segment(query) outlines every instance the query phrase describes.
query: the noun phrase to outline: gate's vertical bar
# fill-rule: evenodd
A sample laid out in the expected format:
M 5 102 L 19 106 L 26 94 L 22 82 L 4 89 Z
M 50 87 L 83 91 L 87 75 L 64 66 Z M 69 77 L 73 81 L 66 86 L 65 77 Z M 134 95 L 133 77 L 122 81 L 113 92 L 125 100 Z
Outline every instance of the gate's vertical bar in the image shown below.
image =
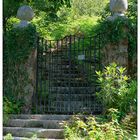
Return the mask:
M 60 52 L 59 53 L 61 53 L 61 56 L 60 56 L 60 63 L 61 65 L 60 66 L 59 69 L 58 69 L 60 73 L 60 77 L 61 77 L 61 82 L 60 82 L 60 90 L 63 93 L 62 91 L 62 81 L 64 80 L 62 79 L 62 46 L 63 46 L 63 40 L 60 40 L 60 46 L 59 46 L 59 50 Z M 64 111 L 64 105 L 62 104 L 63 106 L 62 107 L 63 107 L 63 111 Z M 63 96 L 63 97 L 65 97 Z M 64 49 L 64 48 L 63 49 Z M 64 95 L 64 94 L 63 94 Z
M 94 73 L 93 74 L 95 80 L 96 78 L 96 74 L 95 76 L 96 72 L 95 72 L 97 67 L 96 66 L 96 62 L 97 64 L 96 60 L 97 60 L 96 56 L 97 50 L 96 52 L 97 46 L 96 48 L 97 43 L 96 45 L 97 36 L 95 36 L 94 39 Z M 93 112 L 96 111 L 96 102 L 93 107 Z M 93 85 L 96 91 L 96 83 L 94 81 Z
M 89 55 L 89 74 L 90 88 L 95 88 L 93 87 L 91 86 L 93 86 L 92 83 L 93 82 L 92 75 L 92 48 L 93 50 L 92 45 L 92 37 L 90 37 L 90 42 Z M 89 111 L 91 112 L 91 103 L 88 102 Z M 91 90 L 92 90 L 93 89 L 91 89 Z
M 68 76 L 69 80 L 69 112 L 71 112 L 71 75 L 72 77 L 71 72 L 71 44 L 72 46 L 71 34 L 69 37 L 69 49 L 68 53 L 69 61 L 69 78 Z
M 38 104 L 38 77 L 39 79 L 38 75 L 39 77 L 38 70 L 38 60 L 39 62 L 38 58 L 39 59 L 38 55 L 39 51 L 39 45 L 40 47 L 39 40 L 41 38 L 37 37 L 37 53 L 36 66 L 36 87 L 35 100 L 35 105 L 36 111 L 34 112 L 38 113 L 38 108 L 37 110 Z
M 47 111 L 50 112 L 50 108 L 51 104 L 50 101 L 51 87 L 51 80 L 50 82 L 51 78 L 51 74 L 52 68 L 51 62 L 52 64 L 51 60 L 51 41 L 47 42 L 49 43 L 48 46 L 50 46 L 48 49 L 48 58 L 49 56 L 48 63 L 49 67 L 48 70 L 49 68 L 48 75 L 48 92 L 49 90 L 48 95 L 48 102 Z
M 54 76 L 53 77 L 54 71 L 54 66 L 53 53 L 53 44 L 52 46 L 53 42 L 54 41 L 50 41 L 51 45 L 51 64 L 52 68 L 50 80 L 52 81 L 50 81 L 51 83 L 50 87 L 51 89 L 50 98 L 50 102 L 51 106 L 50 111 L 53 112 L 54 110 L 54 106 L 56 102 L 55 103 L 55 99 L 53 102 L 52 95 L 53 91 L 54 92 L 53 88 Z
M 91 53 L 92 49 L 92 37 L 90 37 L 90 41 L 89 52 L 89 80 L 91 84 L 92 79 L 91 78 L 91 66 L 92 62 L 91 55 L 92 51 Z
M 42 106 L 41 102 L 42 96 L 42 90 L 43 92 L 42 87 L 42 79 L 43 81 L 42 77 L 43 78 L 42 74 L 43 68 L 43 38 L 41 38 L 41 54 L 40 59 L 41 57 L 41 61 L 40 64 L 41 62 L 40 70 L 41 68 L 40 79 L 40 86 L 39 95 L 40 93 L 39 98 L 39 103 L 40 107 L 39 105 L 40 110 L 39 108 L 41 114 L 42 112 Z
M 58 75 L 56 76 L 59 76 L 55 79 L 56 83 L 56 84 L 59 88 L 60 75 L 59 74 L 61 73 L 58 72 L 59 64 L 60 66 L 58 58 L 59 60 L 60 58 L 58 52 L 58 45 L 59 43 L 57 39 L 56 44 L 56 55 L 55 53 L 56 57 L 55 60 L 57 63 L 57 64 L 54 71 L 55 71 L 56 74 L 56 71 Z M 56 110 L 54 111 L 59 112 L 60 111 L 61 113 L 61 103 L 59 99 L 59 94 L 61 94 L 57 92 L 56 97 L 55 95 L 57 105 L 56 108 Z M 57 59 L 57 60 L 56 61 L 56 59 Z M 60 92 L 60 91 L 59 90 L 59 92 Z
M 77 45 L 77 50 L 78 58 L 80 53 L 81 55 L 81 51 L 80 44 L 81 39 L 78 35 L 78 45 L 77 43 L 78 47 Z M 83 75 L 81 71 L 81 66 L 79 62 L 79 58 L 77 63 L 78 67 L 78 77 Z M 76 108 L 73 110 L 78 111 L 79 111 L 78 108 L 79 110 L 79 105 L 74 107 Z M 79 84 L 77 80 L 76 83 L 77 86 L 75 87 L 79 87 Z M 79 98 L 77 97 L 76 97 L 77 99 Z M 82 90 L 82 92 L 83 92 L 83 91 Z
M 44 43 L 44 47 L 45 51 L 44 49 L 45 56 L 44 60 L 45 58 L 45 65 L 44 63 L 45 67 L 44 65 L 45 76 L 45 80 L 44 85 L 45 85 L 44 90 L 45 97 L 44 98 L 44 114 L 46 111 L 46 100 L 48 92 L 47 88 L 48 86 L 48 82 L 47 84 L 48 78 L 48 72 L 49 70 L 47 66 L 47 39 Z
M 75 76 L 76 75 L 78 74 L 76 72 L 77 70 L 75 58 L 76 54 L 76 38 L 74 34 L 73 39 L 74 41 L 72 49 L 73 51 L 73 55 L 74 67 L 75 67 L 73 71 L 75 72 L 73 72 Z M 73 98 L 75 102 L 76 100 L 76 99 L 74 95 L 76 94 L 76 92 L 74 89 L 72 93 L 72 98 Z M 75 89 L 76 85 L 76 80 L 73 79 L 73 86 Z M 74 106 L 76 106 L 72 104 L 72 108 L 73 106 L 72 110 L 74 111 Z M 78 78 L 77 76 L 76 78 Z
M 49 110 L 51 113 L 52 109 L 52 100 L 51 95 L 53 91 L 52 92 L 52 87 L 53 75 L 52 77 L 53 71 L 53 67 L 52 54 L 52 42 L 50 39 L 50 67 L 51 65 L 50 77 L 49 81 L 50 85 L 49 83 L 50 87 L 48 88 L 50 88 L 49 99 Z
M 42 77 L 41 75 L 42 79 L 41 82 L 42 80 L 42 89 L 41 94 L 42 92 L 41 96 L 40 100 L 41 98 L 40 102 L 41 100 L 41 105 L 42 106 L 41 110 L 42 108 L 41 113 L 44 113 L 44 108 L 43 103 L 44 97 L 43 99 L 44 93 L 44 79 L 45 81 L 44 77 L 45 79 L 44 74 L 44 41 L 42 37 L 42 47 L 43 45 L 42 52 Z
M 66 36 L 65 41 L 66 50 L 66 54 L 64 62 L 65 65 L 63 65 L 63 70 L 66 71 L 67 71 L 67 61 L 65 60 L 69 59 L 68 56 L 69 58 L 68 54 L 69 50 L 68 52 L 68 36 Z M 68 78 L 66 74 L 66 77 L 62 76 L 65 78 L 65 84 L 64 88 L 66 88 L 67 91 L 65 93 L 66 96 L 68 93 L 68 98 L 69 98 L 69 88 L 66 87 L 68 86 L 66 81 L 68 81 Z M 65 104 L 65 101 L 64 103 L 64 107 L 67 113 L 69 110 L 69 104 Z M 64 89 L 62 90 L 64 91 Z M 69 100 L 69 99 L 68 99 L 68 100 Z

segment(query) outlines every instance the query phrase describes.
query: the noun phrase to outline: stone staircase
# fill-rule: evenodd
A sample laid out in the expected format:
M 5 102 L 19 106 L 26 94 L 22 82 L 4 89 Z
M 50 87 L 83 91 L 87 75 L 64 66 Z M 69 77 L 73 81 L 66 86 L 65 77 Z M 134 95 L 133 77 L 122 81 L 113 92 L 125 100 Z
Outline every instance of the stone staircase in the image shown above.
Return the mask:
M 4 136 L 9 133 L 11 133 L 14 138 L 14 140 L 30 140 L 33 135 L 36 135 L 38 139 L 36 140 L 60 140 L 64 139 L 63 128 L 61 124 L 62 124 L 62 122 L 67 120 L 72 116 L 68 115 L 11 115 L 11 117 L 9 121 L 7 123 L 3 128 L 3 134 Z
M 96 82 L 92 83 L 91 82 L 90 80 L 96 78 L 95 76 L 95 72 L 91 66 L 84 61 L 79 61 L 78 58 L 78 54 L 73 56 L 68 56 L 70 55 L 68 51 L 68 49 L 61 49 L 60 51 L 58 50 L 48 54 L 47 58 L 48 58 L 47 66 L 45 70 L 46 70 L 46 77 L 50 80 L 48 101 L 48 105 L 49 109 L 48 112 L 63 113 L 77 113 L 82 112 L 92 113 L 94 112 L 95 114 L 101 112 L 101 105 L 97 100 L 95 94 L 96 90 L 97 92 Z M 72 52 L 71 50 L 71 55 L 78 52 Z

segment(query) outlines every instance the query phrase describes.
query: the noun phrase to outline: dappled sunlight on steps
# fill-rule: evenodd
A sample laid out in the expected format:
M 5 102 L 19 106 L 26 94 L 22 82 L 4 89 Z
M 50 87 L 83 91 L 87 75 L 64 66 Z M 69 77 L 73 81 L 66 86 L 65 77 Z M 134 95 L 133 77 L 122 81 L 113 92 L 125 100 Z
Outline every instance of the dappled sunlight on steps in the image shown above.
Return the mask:
M 67 120 L 72 116 L 70 115 L 11 115 L 11 117 L 9 121 L 7 123 L 3 128 L 3 132 L 4 136 L 9 133 L 14 137 L 14 140 L 23 140 L 30 139 L 35 135 L 36 135 L 38 139 L 36 140 L 60 140 L 64 139 L 63 129 L 62 124 L 62 122 Z

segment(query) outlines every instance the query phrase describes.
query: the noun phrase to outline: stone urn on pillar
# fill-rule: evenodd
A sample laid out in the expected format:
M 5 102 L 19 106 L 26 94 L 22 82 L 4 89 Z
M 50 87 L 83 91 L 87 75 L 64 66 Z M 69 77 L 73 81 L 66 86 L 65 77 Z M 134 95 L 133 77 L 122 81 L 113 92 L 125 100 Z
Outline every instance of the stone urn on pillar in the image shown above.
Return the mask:
M 112 16 L 111 16 L 107 19 L 113 20 L 117 18 L 118 17 L 125 17 L 125 13 L 128 8 L 128 4 L 127 0 L 110 0 L 110 10 L 112 14 Z
M 121 40 L 121 38 L 117 41 L 119 42 L 114 43 L 112 42 L 108 42 L 102 50 L 103 54 L 103 58 L 102 61 L 103 66 L 106 66 L 113 62 L 117 63 L 118 65 L 123 66 L 127 68 L 128 68 L 128 39 L 126 38 L 122 38 Z M 119 19 L 123 20 L 127 20 L 127 18 L 125 18 L 125 13 L 128 7 L 128 5 L 127 0 L 110 0 L 110 9 L 112 14 L 113 15 L 107 18 L 108 22 L 112 22 L 112 24 L 116 24 L 115 23 L 114 21 L 119 18 Z M 123 32 L 127 34 L 127 27 L 125 25 L 121 25 L 123 26 Z M 111 36 L 112 34 L 112 30 L 116 30 L 114 29 L 112 29 L 108 31 Z M 119 35 L 116 35 L 116 39 L 117 37 Z
M 17 14 L 17 18 L 21 20 L 19 24 L 15 25 L 15 27 L 27 27 L 29 25 L 29 21 L 31 21 L 33 19 L 34 15 L 34 13 L 31 7 L 26 5 L 22 6 L 18 9 Z

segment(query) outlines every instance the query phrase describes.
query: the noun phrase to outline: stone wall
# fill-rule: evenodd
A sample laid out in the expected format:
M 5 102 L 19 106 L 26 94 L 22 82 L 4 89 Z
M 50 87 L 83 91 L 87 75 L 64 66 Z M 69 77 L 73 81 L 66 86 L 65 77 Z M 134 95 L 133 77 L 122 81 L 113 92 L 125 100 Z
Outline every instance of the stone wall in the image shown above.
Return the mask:
M 102 59 L 102 62 L 103 66 L 106 66 L 111 63 L 114 62 L 121 66 L 128 67 L 128 42 L 127 40 L 124 40 L 120 41 L 117 43 L 116 44 L 110 43 L 106 45 L 105 46 L 102 50 L 102 57 L 103 55 Z
M 132 58 L 128 56 L 130 50 L 129 49 L 129 43 L 127 39 L 125 40 L 119 41 L 119 42 L 115 44 L 111 43 L 109 43 L 106 45 L 105 46 L 101 51 L 102 55 L 102 60 L 101 60 L 103 67 L 109 65 L 109 64 L 114 62 L 118 65 L 121 66 L 126 67 L 127 73 L 127 74 L 133 78 L 136 78 L 137 76 L 137 54 L 134 54 L 134 56 Z
M 33 94 L 35 93 L 36 87 L 36 59 L 37 51 L 36 49 L 32 49 L 32 50 L 27 60 L 24 65 L 27 72 L 28 78 L 28 82 L 26 86 L 24 88 L 24 98 L 25 104 L 23 108 L 23 112 L 26 113 L 31 113 L 32 103 Z

